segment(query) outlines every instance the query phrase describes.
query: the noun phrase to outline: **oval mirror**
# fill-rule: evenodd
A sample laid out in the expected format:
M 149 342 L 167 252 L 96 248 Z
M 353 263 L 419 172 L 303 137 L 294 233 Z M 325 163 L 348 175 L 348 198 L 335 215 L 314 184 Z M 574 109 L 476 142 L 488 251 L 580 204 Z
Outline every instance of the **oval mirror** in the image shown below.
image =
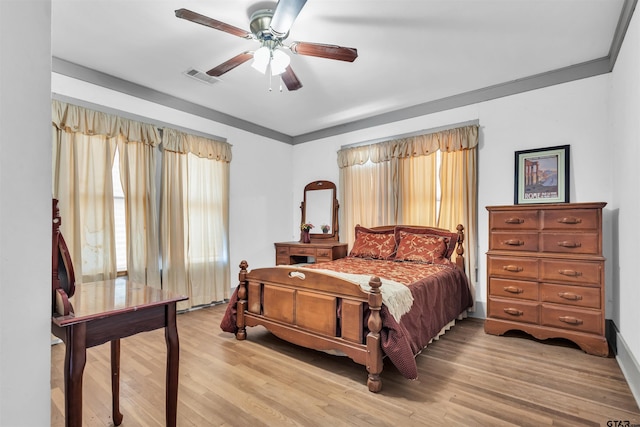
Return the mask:
M 302 215 L 302 223 L 311 223 L 315 227 L 310 231 L 311 239 L 325 239 L 338 240 L 338 220 L 337 216 L 338 208 L 338 204 L 335 183 L 328 181 L 315 181 L 306 185 L 304 191 L 304 197 L 301 205 Z

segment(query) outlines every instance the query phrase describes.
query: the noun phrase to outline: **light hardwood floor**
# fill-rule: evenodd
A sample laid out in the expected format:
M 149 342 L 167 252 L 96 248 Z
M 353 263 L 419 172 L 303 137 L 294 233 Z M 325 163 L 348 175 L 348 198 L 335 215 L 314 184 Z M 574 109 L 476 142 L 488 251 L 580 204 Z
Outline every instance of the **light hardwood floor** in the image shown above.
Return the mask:
M 482 320 L 467 319 L 460 322 L 440 340 L 433 343 L 417 357 L 419 378 L 413 382 L 405 379 L 385 360 L 382 393 L 374 394 L 367 390 L 365 369 L 346 358 L 300 348 L 280 340 L 261 327 L 249 328 L 247 341 L 236 341 L 233 335 L 221 332 L 219 325 L 225 306 L 220 305 L 178 315 L 178 326 L 181 350 L 178 419 L 178 426 L 340 426 L 345 425 L 378 426 L 606 426 L 608 421 L 623 420 L 640 425 L 640 411 L 614 358 L 591 356 L 565 341 L 548 341 L 543 344 L 520 334 L 499 337 L 484 334 Z M 166 350 L 163 331 L 153 331 L 123 339 L 121 347 L 121 410 L 124 415 L 123 426 L 164 426 L 164 379 Z M 88 426 L 112 426 L 109 369 L 109 348 L 107 344 L 89 350 L 84 375 L 84 424 Z M 64 426 L 63 372 L 64 344 L 52 346 L 52 426 Z

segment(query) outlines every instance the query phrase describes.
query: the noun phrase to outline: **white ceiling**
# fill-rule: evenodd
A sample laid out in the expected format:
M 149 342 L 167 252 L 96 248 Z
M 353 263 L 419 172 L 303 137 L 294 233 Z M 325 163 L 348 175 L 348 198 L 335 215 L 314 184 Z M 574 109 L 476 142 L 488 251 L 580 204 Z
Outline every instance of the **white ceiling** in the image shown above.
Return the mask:
M 185 8 L 249 31 L 249 15 L 260 2 L 249 0 L 52 0 L 52 48 L 54 71 L 168 104 L 294 144 L 347 130 L 502 95 L 609 71 L 637 0 L 309 0 L 299 14 L 285 42 L 305 41 L 357 48 L 359 57 L 352 63 L 291 54 L 291 66 L 304 86 L 296 92 L 279 91 L 279 79 L 274 77 L 272 93 L 268 91 L 269 79 L 252 68 L 248 62 L 221 76 L 217 83 L 210 86 L 183 75 L 190 68 L 206 71 L 240 53 L 258 48 L 258 43 L 175 17 L 175 9 Z

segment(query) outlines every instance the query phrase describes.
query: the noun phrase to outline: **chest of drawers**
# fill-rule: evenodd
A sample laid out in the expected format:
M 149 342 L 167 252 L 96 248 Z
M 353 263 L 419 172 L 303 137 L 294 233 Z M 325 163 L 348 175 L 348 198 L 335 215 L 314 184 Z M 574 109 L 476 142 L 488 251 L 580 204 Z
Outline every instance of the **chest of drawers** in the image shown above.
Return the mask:
M 602 210 L 606 203 L 565 203 L 559 204 L 501 206 L 486 207 L 489 213 L 489 250 L 487 254 L 487 294 L 488 311 L 484 332 L 500 335 L 509 330 L 521 330 L 539 339 L 564 338 L 572 341 L 586 352 L 602 356 L 608 355 L 609 349 L 605 336 L 604 258 L 602 254 Z
M 276 265 L 288 265 L 308 262 L 312 259 L 318 262 L 330 261 L 347 256 L 347 243 L 342 243 L 334 241 L 322 242 L 303 243 L 297 242 L 283 242 L 275 243 L 276 255 Z

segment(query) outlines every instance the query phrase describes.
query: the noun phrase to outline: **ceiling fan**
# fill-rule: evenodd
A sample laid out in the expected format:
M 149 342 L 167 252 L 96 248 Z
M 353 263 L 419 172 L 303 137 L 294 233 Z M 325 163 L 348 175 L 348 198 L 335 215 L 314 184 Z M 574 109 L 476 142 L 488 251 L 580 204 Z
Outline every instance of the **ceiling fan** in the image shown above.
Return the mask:
M 303 86 L 289 64 L 291 58 L 281 50 L 285 48 L 296 54 L 352 62 L 357 58 L 357 49 L 332 45 L 295 41 L 286 46 L 283 42 L 288 36 L 291 27 L 307 0 L 279 0 L 274 9 L 261 9 L 254 12 L 250 18 L 250 32 L 183 8 L 175 11 L 176 17 L 190 21 L 243 38 L 256 40 L 261 44 L 260 48 L 255 51 L 245 51 L 206 72 L 209 76 L 218 77 L 253 58 L 252 66 L 263 73 L 268 72 L 272 75 L 280 75 L 282 80 L 289 91 L 295 91 Z

